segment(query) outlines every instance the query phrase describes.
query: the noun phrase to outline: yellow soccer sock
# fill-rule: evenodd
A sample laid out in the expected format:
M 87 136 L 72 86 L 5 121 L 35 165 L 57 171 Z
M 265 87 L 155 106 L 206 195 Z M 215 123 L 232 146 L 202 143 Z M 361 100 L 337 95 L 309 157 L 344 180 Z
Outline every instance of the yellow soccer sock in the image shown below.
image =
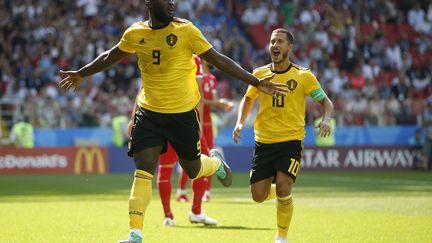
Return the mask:
M 220 165 L 221 161 L 220 163 L 219 159 L 213 157 L 209 157 L 203 154 L 201 154 L 201 168 L 198 174 L 197 175 L 194 179 L 201 178 L 199 177 L 206 176 L 210 176 L 214 174 L 218 169 Z
M 271 184 L 270 190 L 268 195 L 266 199 L 264 200 L 268 201 L 266 200 L 271 200 L 275 198 L 276 198 L 276 186 L 275 184 Z
M 277 208 L 277 220 L 278 232 L 278 236 L 283 237 L 287 237 L 287 235 L 289 227 L 293 213 L 293 204 L 292 197 L 293 196 L 289 195 L 285 197 L 281 197 L 277 196 L 278 203 Z
M 151 199 L 152 193 L 152 181 L 153 175 L 143 170 L 138 170 L 138 168 L 135 172 L 134 181 L 133 183 L 129 200 L 129 217 L 130 221 L 129 223 L 130 229 L 137 229 L 142 230 L 143 226 L 145 211 Z

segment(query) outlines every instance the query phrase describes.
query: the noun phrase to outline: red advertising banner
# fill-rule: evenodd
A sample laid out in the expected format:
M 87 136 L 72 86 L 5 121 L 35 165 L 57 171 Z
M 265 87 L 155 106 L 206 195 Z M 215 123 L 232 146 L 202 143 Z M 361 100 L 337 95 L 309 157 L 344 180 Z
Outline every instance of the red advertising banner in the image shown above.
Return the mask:
M 28 149 L 6 148 L 0 149 L 0 174 L 80 174 L 84 173 L 101 174 L 106 174 L 108 170 L 108 149 L 100 147 L 67 147 L 65 148 L 40 148 Z
M 403 170 L 416 168 L 414 167 L 420 152 L 420 148 L 409 146 L 338 146 L 340 147 L 327 148 L 317 147 L 305 149 L 303 156 L 301 165 L 302 169 L 335 170 Z

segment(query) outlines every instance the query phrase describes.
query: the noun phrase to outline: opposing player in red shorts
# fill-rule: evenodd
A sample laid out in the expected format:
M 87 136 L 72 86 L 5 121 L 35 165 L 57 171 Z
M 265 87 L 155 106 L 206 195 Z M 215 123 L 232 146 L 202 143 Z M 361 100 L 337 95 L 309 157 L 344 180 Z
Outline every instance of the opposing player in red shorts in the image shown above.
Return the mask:
M 163 207 L 165 217 L 162 223 L 166 226 L 174 226 L 175 224 L 174 217 L 170 207 L 171 192 L 172 188 L 171 179 L 173 169 L 179 159 L 173 148 L 169 145 L 167 152 L 160 156 L 157 182 L 160 196 Z M 216 225 L 217 221 L 204 214 L 201 210 L 202 199 L 206 188 L 207 181 L 207 177 L 203 177 L 192 181 L 193 198 L 192 205 L 192 209 L 189 215 L 189 221 L 192 223 L 202 223 L 206 225 Z M 202 78 L 202 66 L 200 58 L 194 54 L 195 61 L 197 68 L 196 76 L 199 87 L 201 86 Z M 201 148 L 201 152 L 204 154 L 209 154 L 209 148 L 206 141 L 202 135 L 200 140 Z M 203 117 L 202 111 L 203 111 L 202 102 L 199 103 L 201 107 L 197 107 L 200 112 L 199 117 Z M 183 175 L 186 180 L 183 180 L 183 185 L 184 189 L 187 181 L 187 176 Z M 182 175 L 180 172 L 179 184 L 182 183 Z M 200 90 L 201 94 L 204 91 Z

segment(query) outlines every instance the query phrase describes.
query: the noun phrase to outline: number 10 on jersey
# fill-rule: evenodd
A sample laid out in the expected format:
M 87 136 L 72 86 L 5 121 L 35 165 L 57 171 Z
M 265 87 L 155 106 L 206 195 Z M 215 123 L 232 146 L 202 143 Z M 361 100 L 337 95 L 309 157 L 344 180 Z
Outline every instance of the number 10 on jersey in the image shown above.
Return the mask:
M 284 106 L 284 96 L 278 95 L 276 96 L 278 97 L 273 97 L 272 106 L 272 107 L 276 107 L 283 108 Z

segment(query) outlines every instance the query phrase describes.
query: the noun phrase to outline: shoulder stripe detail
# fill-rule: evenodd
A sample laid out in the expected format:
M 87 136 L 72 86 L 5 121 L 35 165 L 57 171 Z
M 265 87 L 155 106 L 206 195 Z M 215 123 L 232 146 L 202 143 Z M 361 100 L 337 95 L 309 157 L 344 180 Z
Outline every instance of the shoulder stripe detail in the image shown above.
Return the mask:
M 184 23 L 185 24 L 190 23 L 190 21 L 182 18 L 174 17 L 173 20 L 173 22 Z
M 302 67 L 296 64 L 292 63 L 292 66 L 297 69 L 300 70 L 306 71 L 310 69 L 308 68 Z

